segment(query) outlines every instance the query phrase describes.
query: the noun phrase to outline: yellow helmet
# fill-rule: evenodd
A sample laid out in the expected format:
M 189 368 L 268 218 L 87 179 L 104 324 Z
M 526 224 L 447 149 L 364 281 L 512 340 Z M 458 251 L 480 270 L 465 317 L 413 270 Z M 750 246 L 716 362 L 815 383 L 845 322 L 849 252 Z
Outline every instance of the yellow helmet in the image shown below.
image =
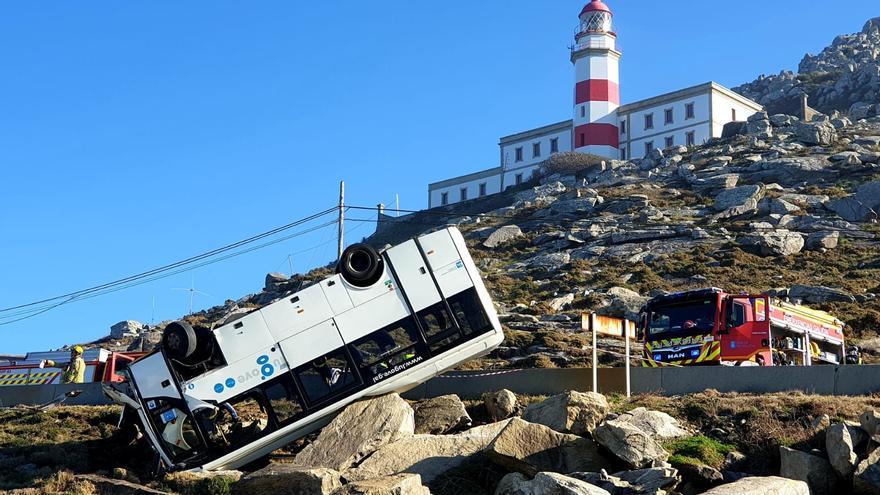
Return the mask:
M 72 350 L 75 354 L 82 355 L 84 351 L 82 347 L 79 345 L 75 345 Z

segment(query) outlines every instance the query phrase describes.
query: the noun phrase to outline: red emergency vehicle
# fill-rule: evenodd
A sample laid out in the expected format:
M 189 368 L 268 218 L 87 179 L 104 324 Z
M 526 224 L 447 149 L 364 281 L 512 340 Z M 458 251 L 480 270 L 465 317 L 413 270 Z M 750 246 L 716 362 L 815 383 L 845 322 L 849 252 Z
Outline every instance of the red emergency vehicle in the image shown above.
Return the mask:
M 14 358 L 7 358 L 3 366 L 0 366 L 0 386 L 33 385 L 47 385 L 61 383 L 62 368 L 40 367 L 40 363 L 49 360 L 54 361 L 60 365 L 70 360 L 70 351 L 56 351 L 54 352 L 37 352 L 29 353 L 20 359 Z M 146 353 L 142 352 L 114 352 L 104 349 L 97 348 L 85 350 L 83 357 L 86 364 L 85 382 L 120 382 L 124 379 L 119 373 L 135 360 Z
M 644 366 L 653 367 L 669 365 L 797 365 L 842 364 L 845 356 L 843 323 L 829 313 L 774 299 L 766 295 L 729 294 L 717 287 L 658 296 L 648 302 L 642 312 L 640 324 L 640 336 L 644 344 Z

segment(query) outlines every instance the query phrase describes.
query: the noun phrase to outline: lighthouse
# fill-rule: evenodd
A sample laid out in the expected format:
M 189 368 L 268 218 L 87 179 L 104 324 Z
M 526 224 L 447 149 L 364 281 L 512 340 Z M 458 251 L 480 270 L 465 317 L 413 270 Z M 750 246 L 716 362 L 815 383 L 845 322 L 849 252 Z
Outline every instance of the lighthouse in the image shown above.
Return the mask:
M 574 108 L 572 132 L 572 147 L 575 151 L 593 154 L 614 159 L 620 158 L 620 130 L 618 126 L 617 111 L 620 105 L 619 76 L 619 62 L 621 54 L 616 48 L 616 35 L 613 31 L 612 24 L 613 12 L 600 0 L 591 0 L 579 14 L 579 24 L 575 34 L 575 43 L 572 47 L 571 56 L 575 74 Z

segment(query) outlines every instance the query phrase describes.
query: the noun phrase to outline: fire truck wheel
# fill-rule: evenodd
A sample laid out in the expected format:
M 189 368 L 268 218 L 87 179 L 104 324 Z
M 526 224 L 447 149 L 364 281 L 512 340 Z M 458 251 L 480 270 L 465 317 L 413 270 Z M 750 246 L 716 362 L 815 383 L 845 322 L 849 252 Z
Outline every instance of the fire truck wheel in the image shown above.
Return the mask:
M 197 339 L 196 334 L 192 326 L 185 322 L 181 321 L 176 321 L 167 325 L 163 332 L 162 343 L 163 347 L 173 359 L 184 359 L 190 357 L 195 351 L 197 347 Z
M 355 287 L 369 287 L 376 283 L 382 276 L 384 272 L 384 263 L 382 258 L 376 250 L 370 246 L 365 244 L 355 244 L 348 247 L 343 253 L 337 266 L 337 273 L 341 274 L 344 280 Z

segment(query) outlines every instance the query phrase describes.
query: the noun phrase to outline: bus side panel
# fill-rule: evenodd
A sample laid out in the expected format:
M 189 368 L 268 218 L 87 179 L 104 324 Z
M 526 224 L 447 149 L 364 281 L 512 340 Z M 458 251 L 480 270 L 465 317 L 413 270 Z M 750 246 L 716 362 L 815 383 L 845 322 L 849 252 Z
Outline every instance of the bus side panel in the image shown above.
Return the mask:
M 247 357 L 227 366 L 213 370 L 182 385 L 187 396 L 206 401 L 214 401 L 221 403 L 245 391 L 258 385 L 263 381 L 284 372 L 289 369 L 283 355 L 273 343 L 269 347 L 259 350 Z
M 336 324 L 344 342 L 349 343 L 384 327 L 407 317 L 410 313 L 399 291 L 393 291 L 362 305 L 335 317 Z
M 167 397 L 178 399 L 182 398 L 165 360 L 161 352 L 157 352 L 132 363 L 129 368 L 131 375 L 135 382 L 140 395 L 143 400 L 150 398 Z
M 419 238 L 419 242 L 428 260 L 443 294 L 447 298 L 459 293 L 475 285 L 465 266 L 465 261 L 454 241 L 448 228 Z
M 423 258 L 415 241 L 411 240 L 385 251 L 387 256 L 399 280 L 400 285 L 404 290 L 414 311 L 418 312 L 439 302 L 441 299 Z
M 467 248 L 466 242 L 458 229 L 450 227 L 447 231 L 455 245 L 466 270 L 468 272 L 479 297 L 495 330 L 499 335 L 495 346 L 499 345 L 503 337 L 501 326 L 493 301 L 484 284 L 479 271 L 474 262 Z
M 307 363 L 316 358 L 342 347 L 344 344 L 334 321 L 328 320 L 280 343 L 281 350 L 288 364 L 291 369 Z
M 329 319 L 334 315 L 322 289 L 319 285 L 313 285 L 281 300 L 264 307 L 258 310 L 263 316 L 271 334 L 276 342 L 283 340 Z
M 227 363 L 231 365 L 261 350 L 272 346 L 275 341 L 262 314 L 257 310 L 239 319 L 217 328 L 214 332 L 217 343 L 225 358 Z

